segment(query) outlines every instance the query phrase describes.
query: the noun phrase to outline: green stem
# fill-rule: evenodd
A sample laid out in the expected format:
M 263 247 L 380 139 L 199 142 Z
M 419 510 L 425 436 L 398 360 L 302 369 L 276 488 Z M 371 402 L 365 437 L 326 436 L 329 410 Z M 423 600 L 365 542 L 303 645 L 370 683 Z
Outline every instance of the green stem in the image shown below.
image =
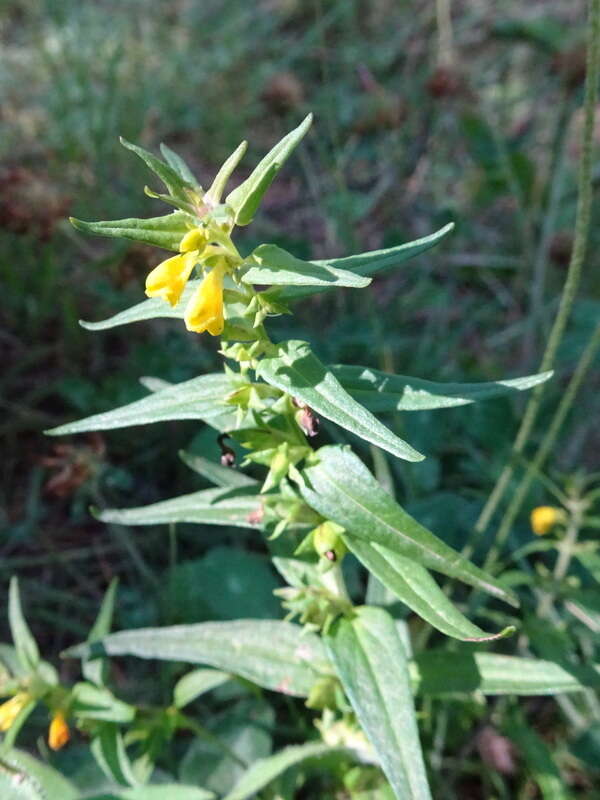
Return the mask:
M 600 0 L 590 0 L 589 11 L 587 66 L 584 105 L 585 120 L 582 133 L 582 150 L 578 178 L 578 199 L 575 226 L 575 238 L 568 271 L 559 306 L 540 366 L 540 371 L 546 371 L 553 367 L 558 349 L 571 311 L 579 284 L 585 255 L 591 215 L 592 189 L 592 164 L 594 124 L 600 69 Z M 502 471 L 475 525 L 475 531 L 480 534 L 484 532 L 504 495 L 514 474 L 513 458 L 523 451 L 538 416 L 545 385 L 541 384 L 533 390 L 511 451 L 511 458 Z

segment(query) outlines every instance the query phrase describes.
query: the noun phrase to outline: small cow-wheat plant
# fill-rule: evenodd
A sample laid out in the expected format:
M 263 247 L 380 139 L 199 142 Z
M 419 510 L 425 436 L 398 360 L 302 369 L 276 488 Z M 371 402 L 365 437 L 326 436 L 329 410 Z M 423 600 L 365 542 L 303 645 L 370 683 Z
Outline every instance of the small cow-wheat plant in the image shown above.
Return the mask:
M 82 660 L 82 681 L 63 687 L 54 668 L 42 660 L 22 614 L 16 580 L 11 587 L 9 613 L 15 648 L 4 647 L 0 687 L 6 702 L 0 707 L 0 730 L 4 731 L 0 784 L 23 766 L 11 754 L 17 733 L 34 708 L 48 710 L 48 747 L 58 750 L 74 737 L 89 742 L 93 755 L 113 786 L 122 787 L 122 797 L 152 797 L 150 785 L 165 782 L 164 752 L 181 731 L 196 731 L 202 723 L 188 707 L 198 696 L 232 680 L 304 701 L 315 717 L 310 741 L 285 747 L 233 773 L 226 798 L 241 800 L 293 776 L 285 797 L 304 784 L 313 769 L 328 770 L 348 792 L 361 786 L 381 792 L 376 797 L 429 798 L 426 763 L 421 752 L 414 697 L 453 692 L 502 693 L 551 689 L 559 679 L 535 667 L 535 661 L 487 653 L 481 644 L 510 634 L 512 626 L 490 634 L 465 617 L 431 576 L 434 571 L 514 606 L 516 596 L 497 579 L 478 568 L 408 514 L 374 476 L 364 461 L 377 449 L 410 463 L 425 457 L 383 424 L 376 414 L 441 409 L 527 389 L 549 378 L 550 373 L 480 384 L 441 384 L 353 365 L 324 365 L 307 341 L 273 341 L 268 332 L 269 317 L 289 313 L 311 295 L 341 289 L 364 290 L 374 278 L 435 245 L 451 231 L 452 224 L 421 239 L 383 250 L 324 261 L 304 261 L 272 244 L 262 244 L 246 255 L 236 247 L 236 227 L 250 224 L 269 185 L 311 126 L 310 115 L 265 156 L 247 179 L 226 195 L 224 189 L 247 148 L 244 141 L 221 167 L 208 191 L 201 187 L 182 158 L 163 145 L 163 160 L 125 141 L 165 185 L 165 193 L 145 192 L 176 208 L 161 217 L 98 222 L 71 221 L 81 231 L 145 243 L 176 253 L 157 263 L 146 278 L 146 300 L 102 322 L 84 324 L 94 330 L 160 317 L 175 318 L 197 335 L 219 337 L 224 370 L 172 385 L 156 379 L 145 382 L 151 393 L 141 401 L 51 430 L 52 436 L 189 418 L 214 428 L 222 450 L 221 463 L 184 453 L 186 464 L 216 486 L 144 507 L 101 511 L 99 519 L 129 526 L 186 523 L 248 528 L 261 538 L 286 587 L 277 590 L 286 619 L 244 619 L 109 633 L 116 586 L 112 583 L 87 642 L 65 654 Z M 171 703 L 167 708 L 137 707 L 116 697 L 109 685 L 109 657 L 126 655 L 196 665 L 175 684 Z M 471 642 L 470 648 L 418 652 L 410 635 L 428 626 L 453 639 Z M 343 561 L 352 556 L 366 569 L 369 604 L 346 590 Z M 187 786 L 170 773 L 170 787 L 157 789 L 171 799 L 214 797 L 211 786 Z M 361 455 L 349 444 L 324 443 L 337 425 L 334 441 L 354 441 Z M 409 630 L 405 622 L 409 609 L 421 620 Z M 41 774 L 28 779 L 37 786 L 47 779 Z

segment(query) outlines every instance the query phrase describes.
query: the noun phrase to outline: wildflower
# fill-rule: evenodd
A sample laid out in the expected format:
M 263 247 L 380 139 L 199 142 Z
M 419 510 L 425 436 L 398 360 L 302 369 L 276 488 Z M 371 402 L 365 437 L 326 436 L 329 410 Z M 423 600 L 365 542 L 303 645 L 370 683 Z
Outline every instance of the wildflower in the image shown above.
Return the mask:
M 68 742 L 70 737 L 69 728 L 63 712 L 57 710 L 53 716 L 49 727 L 48 738 L 48 744 L 51 749 L 56 751 L 60 749 Z
M 10 699 L 4 702 L 0 707 L 0 731 L 5 732 L 9 730 L 17 717 L 30 700 L 30 696 L 25 692 L 19 692 Z
M 207 236 L 204 228 L 196 228 L 187 232 L 182 238 L 179 245 L 180 253 L 162 262 L 149 273 L 146 280 L 146 296 L 151 297 L 159 297 L 167 301 L 171 306 L 175 306 L 179 300 L 192 271 L 207 243 Z
M 201 333 L 207 330 L 211 335 L 216 336 L 221 334 L 224 327 L 223 304 L 223 276 L 227 263 L 221 258 L 221 263 L 211 269 L 191 298 L 187 306 L 184 317 L 186 328 L 190 331 Z
M 550 506 L 540 506 L 533 509 L 530 516 L 531 526 L 534 533 L 538 535 L 544 535 L 550 532 L 555 525 L 563 519 L 563 514 L 560 509 Z

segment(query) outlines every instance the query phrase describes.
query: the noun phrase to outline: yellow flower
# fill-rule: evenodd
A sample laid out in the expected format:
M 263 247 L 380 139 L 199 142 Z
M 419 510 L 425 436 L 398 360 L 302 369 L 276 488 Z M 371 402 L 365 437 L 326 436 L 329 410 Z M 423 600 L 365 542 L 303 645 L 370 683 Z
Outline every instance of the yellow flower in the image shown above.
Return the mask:
M 563 519 L 563 514 L 559 508 L 548 506 L 540 506 L 533 509 L 530 516 L 531 526 L 534 533 L 538 535 L 544 535 L 550 532 L 556 523 Z
M 223 274 L 225 270 L 224 263 L 213 268 L 204 279 L 194 293 L 187 306 L 184 317 L 186 328 L 190 331 L 201 333 L 207 330 L 211 335 L 216 336 L 221 334 L 224 327 L 223 304 Z
M 181 240 L 179 246 L 180 254 L 172 257 L 162 262 L 149 273 L 146 280 L 146 296 L 151 297 L 159 297 L 169 302 L 171 306 L 175 306 L 179 300 L 194 267 L 199 259 L 200 255 L 206 244 L 206 234 L 203 229 L 197 228 L 187 232 Z
M 50 748 L 55 751 L 60 749 L 69 741 L 70 735 L 69 728 L 64 715 L 62 711 L 57 711 L 53 716 L 49 727 L 48 738 L 48 743 Z
M 30 702 L 30 696 L 25 692 L 19 692 L 7 701 L 0 705 L 0 732 L 8 731 L 23 708 Z

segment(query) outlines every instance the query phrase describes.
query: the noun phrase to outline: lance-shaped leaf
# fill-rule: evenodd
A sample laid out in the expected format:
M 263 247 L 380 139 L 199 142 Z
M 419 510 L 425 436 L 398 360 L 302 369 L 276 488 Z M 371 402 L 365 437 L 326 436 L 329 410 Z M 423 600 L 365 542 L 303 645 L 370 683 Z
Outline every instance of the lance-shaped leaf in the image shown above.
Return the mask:
M 145 785 L 123 789 L 115 794 L 113 790 L 109 795 L 105 794 L 90 796 L 86 795 L 86 800 L 216 800 L 216 795 L 210 791 L 190 785 L 167 783 L 161 783 L 154 785 Z
M 145 219 L 131 218 L 107 221 L 88 222 L 73 218 L 69 220 L 75 228 L 83 232 L 113 238 L 124 238 L 162 248 L 168 250 L 177 251 L 181 240 L 190 229 L 191 225 L 191 218 L 179 210 L 164 216 Z
M 343 526 L 353 537 L 381 545 L 428 568 L 457 579 L 518 606 L 518 600 L 502 584 L 466 559 L 410 516 L 380 485 L 356 455 L 348 448 L 337 446 L 326 446 L 317 451 L 317 463 L 306 467 L 303 473 L 305 480 L 299 489 L 307 503 L 325 517 Z
M 441 695 L 445 694 L 479 692 L 488 695 L 514 694 L 519 695 L 550 695 L 582 691 L 587 687 L 597 689 L 600 685 L 600 665 L 585 667 L 559 665 L 551 661 L 477 652 L 450 652 L 446 650 L 431 650 L 418 654 L 410 667 L 414 692 L 426 695 Z
M 76 800 L 80 797 L 80 793 L 75 786 L 51 766 L 35 758 L 26 752 L 13 748 L 3 755 L 0 765 L 0 797 L 4 800 Z
M 258 481 L 235 468 L 223 466 L 198 455 L 184 451 L 180 451 L 179 456 L 184 463 L 191 469 L 204 477 L 212 483 L 218 486 L 234 488 L 249 487 L 257 487 Z
M 116 723 L 102 721 L 97 727 L 90 746 L 91 751 L 98 765 L 105 775 L 111 780 L 122 786 L 135 786 L 139 782 L 126 750 L 122 735 Z
M 377 753 L 383 770 L 399 800 L 431 800 L 420 744 L 410 683 L 406 654 L 393 620 L 383 609 L 364 607 L 356 610 L 353 619 L 342 618 L 336 622 L 326 640 L 327 648 L 343 687 L 363 729 Z
M 134 707 L 118 699 L 105 687 L 99 687 L 83 681 L 74 685 L 72 692 L 70 709 L 76 717 L 122 723 L 127 723 L 133 720 L 135 713 Z
M 247 800 L 253 797 L 271 782 L 287 770 L 308 760 L 317 762 L 322 759 L 333 754 L 344 755 L 352 755 L 352 750 L 342 747 L 333 747 L 322 742 L 317 742 L 287 747 L 275 754 L 255 761 L 242 776 L 231 791 L 227 794 L 224 800 Z
M 228 157 L 219 170 L 213 182 L 206 195 L 206 199 L 215 203 L 219 203 L 223 192 L 227 183 L 233 172 L 245 154 L 247 147 L 247 141 L 243 140 L 232 154 Z
M 199 190 L 201 188 L 196 178 L 188 166 L 184 159 L 165 144 L 161 142 L 160 149 L 162 154 L 169 165 L 180 177 L 184 181 Z
M 145 658 L 208 665 L 245 678 L 265 688 L 295 696 L 307 697 L 313 684 L 327 664 L 327 658 L 321 640 L 315 635 L 304 632 L 300 626 L 288 622 L 250 619 L 221 622 L 213 622 L 157 628 L 149 628 L 118 632 L 107 637 L 99 643 L 85 643 L 69 649 L 65 655 L 72 657 L 109 656 L 134 656 Z
M 473 383 L 439 383 L 411 377 L 391 374 L 365 367 L 345 365 L 333 365 L 331 370 L 347 391 L 358 401 L 373 412 L 406 411 L 428 410 L 460 406 L 507 395 L 526 390 L 546 381 L 553 375 L 552 371 L 516 378 L 491 382 Z
M 288 134 L 276 145 L 269 152 L 256 167 L 248 178 L 227 196 L 226 203 L 233 208 L 235 215 L 235 222 L 239 225 L 246 225 L 250 223 L 258 207 L 263 196 L 273 180 L 289 156 L 307 132 L 312 122 L 312 114 L 309 114 L 299 126 Z
M 366 440 L 402 459 L 410 461 L 421 461 L 424 457 L 405 442 L 396 436 L 369 412 L 352 398 L 343 388 L 330 370 L 326 368 L 312 352 L 307 342 L 292 340 L 278 344 L 276 354 L 262 359 L 259 363 L 256 372 L 266 382 L 306 403 L 316 414 L 326 418 Z
M 114 578 L 111 582 L 105 594 L 98 614 L 88 636 L 87 642 L 92 642 L 102 638 L 110 632 L 114 610 L 115 600 L 118 583 L 118 579 Z M 82 665 L 82 671 L 86 679 L 99 686 L 103 686 L 106 682 L 108 667 L 106 660 L 100 659 L 96 659 L 92 662 L 84 662 Z
M 172 196 L 184 201 L 190 199 L 190 191 L 195 189 L 194 185 L 183 179 L 180 173 L 170 165 L 163 162 L 147 150 L 128 141 L 121 137 L 120 140 L 122 145 L 133 152 L 141 158 L 151 171 L 155 173 L 165 185 Z
M 21 666 L 28 671 L 36 669 L 40 662 L 39 650 L 36 642 L 25 619 L 21 606 L 18 579 L 14 577 L 10 580 L 9 593 L 8 612 L 9 624 L 17 657 Z
M 204 421 L 218 430 L 225 430 L 235 427 L 235 408 L 223 403 L 223 399 L 231 390 L 231 383 L 225 374 L 216 373 L 205 375 L 165 388 L 137 401 L 107 412 L 97 414 L 45 431 L 49 435 L 62 435 L 90 431 L 107 430 L 170 420 L 195 419 Z
M 281 248 L 271 244 L 263 244 L 256 248 L 248 259 L 251 266 L 241 277 L 244 282 L 252 284 L 282 285 L 337 286 L 360 288 L 364 288 L 371 282 L 370 278 L 358 275 L 348 270 L 338 269 L 326 263 L 318 262 L 310 262 L 299 259 Z
M 447 635 L 465 641 L 488 641 L 503 637 L 513 632 L 515 628 L 508 628 L 497 634 L 488 634 L 472 623 L 454 606 L 426 569 L 416 562 L 374 542 L 369 542 L 345 532 L 342 537 L 348 548 L 365 566 L 374 575 L 405 604 L 438 630 Z
M 258 523 L 250 521 L 261 508 L 260 498 L 255 494 L 249 494 L 247 489 L 215 488 L 195 492 L 145 506 L 126 509 L 107 509 L 96 513 L 97 518 L 102 522 L 126 525 L 149 525 L 179 523 L 194 523 L 199 524 L 256 528 Z

